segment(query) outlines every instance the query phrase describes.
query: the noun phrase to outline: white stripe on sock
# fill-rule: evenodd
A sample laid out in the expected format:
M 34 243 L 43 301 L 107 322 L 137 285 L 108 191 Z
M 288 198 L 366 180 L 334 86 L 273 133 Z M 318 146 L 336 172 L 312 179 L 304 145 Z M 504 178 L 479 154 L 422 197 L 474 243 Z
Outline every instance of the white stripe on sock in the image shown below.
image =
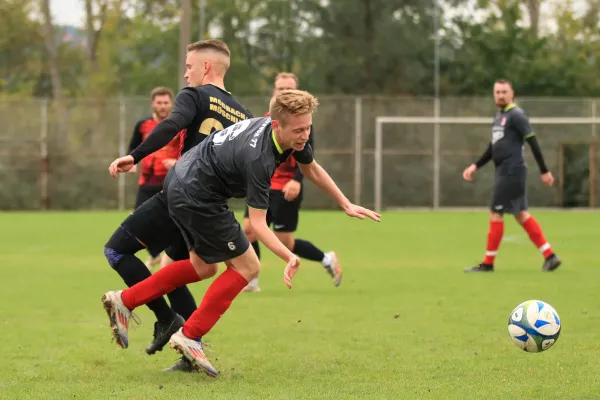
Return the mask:
M 551 247 L 549 243 L 547 241 L 545 244 L 539 247 L 539 251 L 543 253 L 544 252 L 550 248 Z
M 496 251 L 486 251 L 486 256 L 496 256 L 498 252 Z

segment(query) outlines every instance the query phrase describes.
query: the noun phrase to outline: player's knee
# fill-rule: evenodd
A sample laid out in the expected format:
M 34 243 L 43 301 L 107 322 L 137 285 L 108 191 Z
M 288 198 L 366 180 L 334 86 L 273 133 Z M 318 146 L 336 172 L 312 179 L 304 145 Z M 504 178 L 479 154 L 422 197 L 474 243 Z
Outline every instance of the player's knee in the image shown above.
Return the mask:
M 208 264 L 201 259 L 197 256 L 190 256 L 190 260 L 200 280 L 204 280 L 213 277 L 218 271 L 218 264 Z
M 114 269 L 116 269 L 124 254 L 120 253 L 116 250 L 112 248 L 108 247 L 104 247 L 104 254 L 110 266 Z
M 520 225 L 524 224 L 530 217 L 530 216 L 529 212 L 525 211 L 522 211 L 515 215 L 515 218 Z
M 132 255 L 136 253 L 144 247 L 132 234 L 120 226 L 113 234 L 104 247 L 104 254 L 109 264 L 112 268 L 116 268 L 124 255 L 130 254 Z
M 493 221 L 499 221 L 503 220 L 503 214 L 494 212 L 490 212 L 490 220 Z
M 216 275 L 218 271 L 218 264 L 206 264 L 206 267 L 205 267 L 203 276 L 200 276 L 202 280 L 210 278 Z
M 294 240 L 294 236 L 293 232 L 275 232 L 275 234 L 282 243 L 291 251 L 293 251 L 295 242 Z

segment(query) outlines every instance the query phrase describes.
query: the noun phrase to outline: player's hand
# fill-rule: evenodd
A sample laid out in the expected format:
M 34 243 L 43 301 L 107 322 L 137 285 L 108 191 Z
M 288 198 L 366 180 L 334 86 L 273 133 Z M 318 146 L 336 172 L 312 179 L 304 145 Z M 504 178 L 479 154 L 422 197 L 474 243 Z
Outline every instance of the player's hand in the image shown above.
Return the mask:
M 291 289 L 292 287 L 291 281 L 297 272 L 300 265 L 300 260 L 297 256 L 293 255 L 288 262 L 285 268 L 284 273 L 284 281 L 287 286 Z
M 349 204 L 350 205 L 344 206 L 344 210 L 348 216 L 353 217 L 360 219 L 365 219 L 363 218 L 367 217 L 379 223 L 381 219 L 381 215 L 373 211 L 357 205 Z
M 284 199 L 287 201 L 292 201 L 296 199 L 300 193 L 301 187 L 301 183 L 293 179 L 286 184 L 282 190 L 282 191 L 284 195 Z
M 174 166 L 177 161 L 177 159 L 165 159 L 164 161 L 163 159 L 163 164 L 166 169 L 169 170 Z
M 554 182 L 554 178 L 550 171 L 546 173 L 541 175 L 541 179 L 545 186 L 552 186 Z
M 477 170 L 477 166 L 474 164 L 470 164 L 463 172 L 463 178 L 468 181 L 472 181 L 474 179 L 474 175 Z
M 131 155 L 127 155 L 127 156 L 119 158 L 112 162 L 109 167 L 109 171 L 110 175 L 115 179 L 119 173 L 129 172 L 134 165 L 134 160 Z
M 133 173 L 131 174 L 137 173 L 137 165 L 135 165 L 127 172 L 129 173 Z

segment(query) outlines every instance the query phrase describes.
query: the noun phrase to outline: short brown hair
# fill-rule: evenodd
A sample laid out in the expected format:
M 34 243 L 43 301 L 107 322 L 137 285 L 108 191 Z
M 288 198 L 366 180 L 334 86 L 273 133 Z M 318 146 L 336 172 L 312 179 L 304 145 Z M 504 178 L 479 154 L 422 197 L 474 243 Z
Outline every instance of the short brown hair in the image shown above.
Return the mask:
M 281 72 L 277 74 L 274 80 L 274 83 L 278 81 L 277 80 L 281 79 L 290 78 L 294 79 L 296 83 L 296 86 L 299 87 L 299 80 L 297 76 L 293 73 L 289 72 Z
M 513 90 L 513 86 L 511 82 L 512 81 L 510 81 L 506 79 L 497 79 L 495 82 L 495 84 L 508 84 Z
M 285 123 L 290 115 L 302 115 L 315 112 L 319 103 L 318 99 L 311 94 L 305 91 L 295 90 L 286 90 L 271 99 L 269 112 L 272 119 L 281 121 Z
M 154 100 L 156 96 L 160 96 L 167 95 L 172 99 L 173 99 L 174 95 L 173 91 L 169 88 L 167 87 L 161 86 L 154 88 L 151 92 L 151 100 Z
M 223 41 L 215 39 L 210 39 L 208 40 L 203 40 L 192 43 L 187 46 L 187 52 L 195 51 L 208 50 L 212 50 L 227 56 L 227 57 L 231 57 L 231 53 L 227 45 Z

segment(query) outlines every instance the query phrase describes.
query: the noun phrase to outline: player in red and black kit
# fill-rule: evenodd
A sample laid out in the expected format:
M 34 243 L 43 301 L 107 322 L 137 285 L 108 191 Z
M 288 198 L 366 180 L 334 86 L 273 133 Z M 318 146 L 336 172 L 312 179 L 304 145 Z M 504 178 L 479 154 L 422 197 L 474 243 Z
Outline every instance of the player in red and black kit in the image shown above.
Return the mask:
M 275 233 L 279 240 L 289 249 L 299 256 L 312 261 L 321 262 L 325 269 L 332 277 L 335 286 L 339 286 L 342 278 L 342 272 L 336 255 L 333 251 L 325 253 L 310 242 L 302 239 L 294 239 L 294 233 L 298 227 L 299 214 L 302 198 L 302 185 L 303 175 L 295 159 L 292 157 L 278 166 L 271 180 L 271 187 L 267 219 L 268 225 L 272 225 Z M 283 72 L 276 75 L 273 92 L 273 97 L 285 90 L 295 90 L 298 86 L 298 79 L 294 73 Z M 260 249 L 258 241 L 250 225 L 248 208 L 246 206 L 243 228 L 255 251 L 260 259 Z M 254 278 L 243 291 L 250 292 L 259 292 L 258 278 Z M 314 131 L 311 126 L 309 143 L 314 149 Z
M 177 136 L 162 148 L 144 159 L 140 162 L 141 170 L 138 183 L 138 188 L 135 206 L 136 209 L 153 196 L 162 190 L 165 177 L 168 171 L 175 163 L 179 155 L 179 136 Z M 135 126 L 134 130 L 129 146 L 128 153 L 132 152 L 136 148 L 147 138 L 155 127 L 170 114 L 174 96 L 172 91 L 166 87 L 157 87 L 151 91 L 151 103 L 153 111 L 153 115 L 147 118 L 140 120 Z M 150 269 L 160 262 L 160 253 L 149 249 L 150 257 L 145 265 Z

